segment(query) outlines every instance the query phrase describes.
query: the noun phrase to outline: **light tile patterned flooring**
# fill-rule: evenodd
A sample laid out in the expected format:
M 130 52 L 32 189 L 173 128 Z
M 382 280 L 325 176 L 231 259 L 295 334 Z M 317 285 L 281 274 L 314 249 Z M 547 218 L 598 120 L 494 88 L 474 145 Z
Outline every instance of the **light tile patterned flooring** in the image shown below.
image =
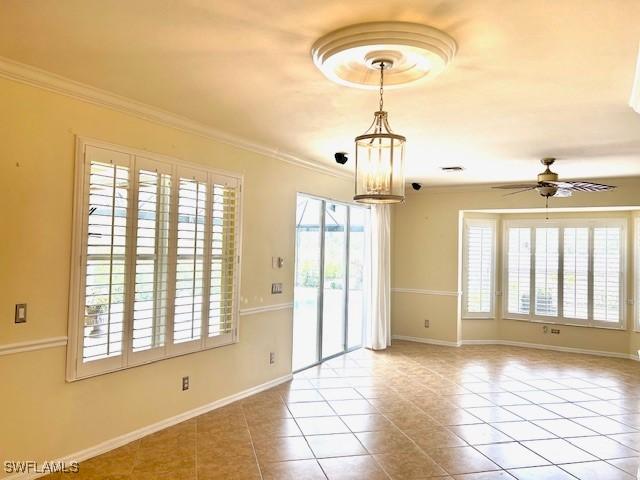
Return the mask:
M 123 479 L 133 480 L 278 479 L 305 480 L 380 479 L 537 480 L 558 479 L 607 480 L 636 479 L 640 457 L 640 364 L 632 361 L 500 346 L 439 347 L 396 341 L 387 352 L 356 351 L 295 375 L 293 381 L 159 432 L 81 464 L 79 474 L 63 474 L 60 478 Z

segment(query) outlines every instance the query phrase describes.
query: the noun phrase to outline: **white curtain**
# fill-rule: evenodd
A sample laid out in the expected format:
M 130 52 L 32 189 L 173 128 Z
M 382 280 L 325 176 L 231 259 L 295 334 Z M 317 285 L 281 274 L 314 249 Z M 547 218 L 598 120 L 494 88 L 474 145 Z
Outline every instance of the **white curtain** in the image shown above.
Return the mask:
M 372 205 L 371 212 L 368 247 L 370 254 L 370 262 L 366 262 L 368 268 L 365 276 L 368 281 L 369 301 L 367 302 L 368 310 L 366 317 L 365 340 L 365 347 L 376 350 L 382 350 L 391 345 L 390 302 L 390 205 Z

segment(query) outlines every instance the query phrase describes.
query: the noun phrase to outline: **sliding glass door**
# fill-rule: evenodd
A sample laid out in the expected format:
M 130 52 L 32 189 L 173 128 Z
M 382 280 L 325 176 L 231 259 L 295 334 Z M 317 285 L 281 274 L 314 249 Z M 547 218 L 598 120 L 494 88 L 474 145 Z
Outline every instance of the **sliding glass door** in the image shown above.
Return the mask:
M 365 290 L 366 233 L 369 210 L 365 208 L 299 194 L 297 200 L 293 348 L 293 371 L 299 370 L 315 364 L 323 360 L 361 346 L 364 314 Z
M 345 307 L 346 298 L 347 244 L 347 206 L 330 202 L 324 202 L 324 255 L 322 313 L 322 359 L 333 356 L 345 350 L 345 318 L 346 314 Z
M 320 306 L 321 294 L 320 289 L 322 267 L 321 269 L 323 234 L 323 214 L 324 208 L 323 201 L 299 195 L 297 201 L 296 230 L 296 247 L 295 270 L 293 347 L 293 366 L 294 370 L 317 363 L 319 355 L 319 332 L 318 313 Z

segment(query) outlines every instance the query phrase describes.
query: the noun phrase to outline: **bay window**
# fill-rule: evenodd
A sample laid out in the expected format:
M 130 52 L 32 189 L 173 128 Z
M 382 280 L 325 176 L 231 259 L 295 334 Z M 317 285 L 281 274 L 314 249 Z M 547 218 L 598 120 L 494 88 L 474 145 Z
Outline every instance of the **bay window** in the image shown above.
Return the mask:
M 503 317 L 557 323 L 562 323 L 619 328 L 624 328 L 625 249 L 626 221 L 617 219 L 594 220 L 530 221 L 505 221 L 505 236 L 504 285 L 505 297 Z

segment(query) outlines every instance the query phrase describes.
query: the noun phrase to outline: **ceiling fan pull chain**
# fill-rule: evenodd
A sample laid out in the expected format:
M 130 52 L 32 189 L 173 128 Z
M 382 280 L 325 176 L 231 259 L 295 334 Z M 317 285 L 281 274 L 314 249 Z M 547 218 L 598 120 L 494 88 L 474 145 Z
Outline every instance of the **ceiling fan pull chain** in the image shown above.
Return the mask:
M 545 196 L 545 212 L 546 220 L 549 220 L 548 209 L 549 196 Z

